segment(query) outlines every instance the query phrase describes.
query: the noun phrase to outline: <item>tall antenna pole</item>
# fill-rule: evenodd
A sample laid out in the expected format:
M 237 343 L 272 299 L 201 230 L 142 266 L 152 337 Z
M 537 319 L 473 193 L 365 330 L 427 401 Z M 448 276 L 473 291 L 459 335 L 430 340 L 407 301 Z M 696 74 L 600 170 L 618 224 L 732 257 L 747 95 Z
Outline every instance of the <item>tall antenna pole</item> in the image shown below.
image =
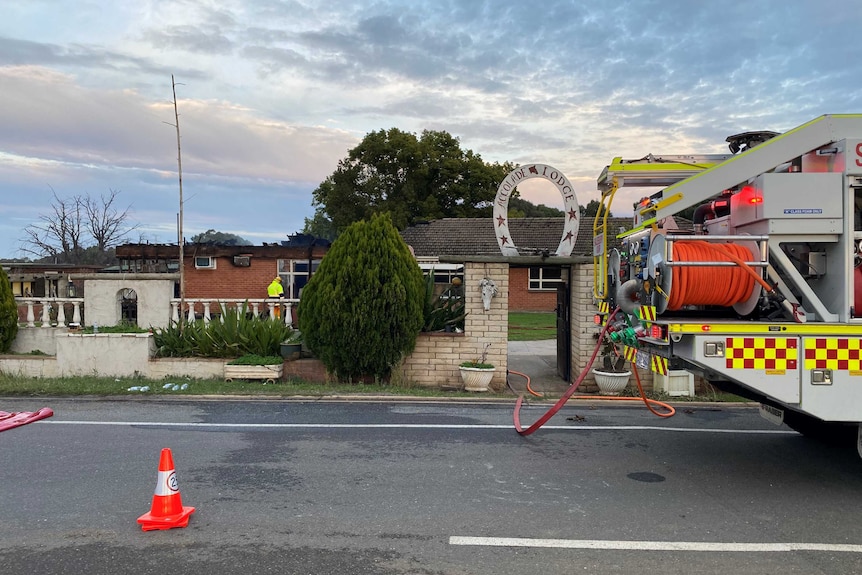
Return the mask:
M 180 301 L 179 308 L 180 318 L 179 327 L 181 334 L 184 326 L 185 292 L 185 272 L 183 226 L 183 209 L 184 203 L 183 199 L 182 178 L 181 147 L 181 142 L 176 92 L 176 84 L 173 73 L 171 76 L 172 81 L 173 101 L 175 116 L 175 124 L 177 139 L 177 152 L 179 191 L 178 235 L 179 257 L 180 289 Z

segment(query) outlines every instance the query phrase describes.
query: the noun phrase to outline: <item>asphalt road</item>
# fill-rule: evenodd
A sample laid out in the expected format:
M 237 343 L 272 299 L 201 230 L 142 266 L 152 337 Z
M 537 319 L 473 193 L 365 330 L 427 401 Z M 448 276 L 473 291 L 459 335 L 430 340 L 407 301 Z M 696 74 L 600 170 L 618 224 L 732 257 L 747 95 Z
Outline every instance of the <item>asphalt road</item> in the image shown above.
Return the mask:
M 524 439 L 511 428 L 512 404 L 471 403 L 242 401 L 28 400 L 0 398 L 0 411 L 23 411 L 52 406 L 55 417 L 0 433 L 0 569 L 5 574 L 233 574 L 237 573 L 350 574 L 701 573 L 862 573 L 862 528 L 857 515 L 862 503 L 862 466 L 853 447 L 828 447 L 763 421 L 752 408 L 688 406 L 671 419 L 660 420 L 641 407 L 607 407 L 588 400 L 570 404 L 537 433 Z M 150 509 L 160 449 L 171 447 L 183 503 L 197 508 L 187 528 L 142 533 L 135 519 Z M 533 404 L 521 414 L 524 424 L 536 420 L 547 406 Z

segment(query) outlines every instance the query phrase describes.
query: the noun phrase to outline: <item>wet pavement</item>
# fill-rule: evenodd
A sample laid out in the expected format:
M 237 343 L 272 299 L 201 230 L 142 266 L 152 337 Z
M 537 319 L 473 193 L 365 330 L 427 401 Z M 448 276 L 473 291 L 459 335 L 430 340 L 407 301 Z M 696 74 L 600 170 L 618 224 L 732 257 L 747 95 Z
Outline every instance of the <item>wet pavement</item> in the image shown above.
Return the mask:
M 530 379 L 530 387 L 537 392 L 543 392 L 549 395 L 559 395 L 567 389 L 569 384 L 556 374 L 556 340 L 524 341 L 509 341 L 508 346 L 508 356 L 509 382 L 511 387 L 518 392 L 525 392 L 526 378 L 510 373 L 514 371 L 526 374 Z

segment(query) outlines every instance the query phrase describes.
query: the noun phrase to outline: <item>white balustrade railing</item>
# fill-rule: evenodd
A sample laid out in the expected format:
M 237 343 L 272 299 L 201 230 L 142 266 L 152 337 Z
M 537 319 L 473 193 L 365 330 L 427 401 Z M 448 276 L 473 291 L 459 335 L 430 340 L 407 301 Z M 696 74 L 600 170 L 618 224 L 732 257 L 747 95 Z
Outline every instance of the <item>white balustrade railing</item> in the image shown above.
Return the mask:
M 215 303 L 223 316 L 228 306 L 233 307 L 239 307 L 247 303 L 252 314 L 260 318 L 263 312 L 268 318 L 279 319 L 289 324 L 293 323 L 292 313 L 293 307 L 299 303 L 299 299 L 224 299 L 202 298 L 185 298 L 186 309 L 182 310 L 183 316 L 189 322 L 196 320 L 198 308 L 202 313 L 202 319 L 206 325 L 212 320 L 211 307 Z M 172 298 L 171 303 L 171 320 L 176 323 L 180 321 L 180 298 Z
M 15 300 L 19 307 L 26 306 L 26 327 L 36 327 L 36 308 L 41 307 L 39 320 L 42 328 L 59 327 L 67 327 L 66 305 L 72 304 L 72 316 L 71 323 L 80 325 L 82 320 L 81 308 L 84 302 L 83 298 L 32 297 L 16 297 Z M 52 312 L 56 307 L 56 323 L 52 322 Z
M 280 319 L 286 323 L 293 325 L 293 308 L 299 303 L 299 299 L 225 299 L 203 298 L 187 298 L 185 301 L 186 309 L 182 312 L 187 321 L 195 321 L 199 309 L 202 313 L 203 322 L 208 323 L 212 320 L 213 303 L 222 314 L 230 307 L 238 307 L 247 302 L 250 312 L 258 318 L 263 314 L 267 317 Z M 55 327 L 67 327 L 70 323 L 82 326 L 84 298 L 17 297 L 15 299 L 17 306 L 26 308 L 26 327 L 36 327 L 38 309 L 40 327 L 44 328 Z M 170 301 L 171 310 L 170 317 L 173 322 L 178 322 L 180 317 L 179 298 L 175 298 Z M 68 318 L 66 311 L 68 305 L 72 305 L 72 315 L 71 322 L 67 322 Z M 56 309 L 56 321 L 52 316 Z

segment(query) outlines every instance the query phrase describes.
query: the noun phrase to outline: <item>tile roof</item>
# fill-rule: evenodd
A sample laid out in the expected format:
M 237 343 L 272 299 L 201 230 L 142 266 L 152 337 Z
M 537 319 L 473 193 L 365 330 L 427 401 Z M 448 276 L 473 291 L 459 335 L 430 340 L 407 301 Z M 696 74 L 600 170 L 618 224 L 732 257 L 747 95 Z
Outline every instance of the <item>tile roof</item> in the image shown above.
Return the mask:
M 416 256 L 447 256 L 500 255 L 492 218 L 445 218 L 418 224 L 404 230 L 401 234 L 407 244 L 413 247 Z M 560 243 L 564 221 L 564 217 L 547 217 L 543 218 L 513 218 L 509 220 L 509 228 L 512 239 L 522 255 L 537 254 L 544 250 L 554 253 Z M 593 241 L 593 217 L 583 217 L 580 222 L 578 235 L 572 255 L 591 256 Z M 608 219 L 608 230 L 615 234 L 632 226 L 632 217 L 615 217 Z

